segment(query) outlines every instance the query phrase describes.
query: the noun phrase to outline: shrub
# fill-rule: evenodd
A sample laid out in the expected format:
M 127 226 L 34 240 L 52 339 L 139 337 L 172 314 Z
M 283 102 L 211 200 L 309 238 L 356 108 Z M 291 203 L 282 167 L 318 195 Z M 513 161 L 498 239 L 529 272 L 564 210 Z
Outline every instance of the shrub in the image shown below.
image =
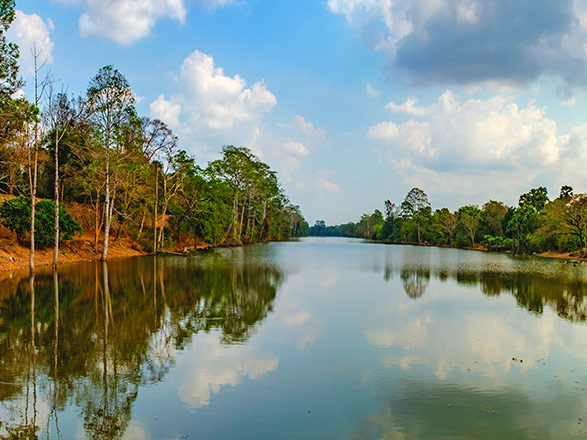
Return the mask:
M 487 247 L 488 250 L 493 251 L 504 251 L 512 249 L 512 239 L 498 236 L 485 235 L 483 241 L 483 245 Z
M 5 201 L 0 207 L 0 220 L 4 226 L 13 231 L 17 234 L 17 238 L 21 241 L 25 239 L 30 227 L 30 198 L 21 196 L 17 198 Z M 55 205 L 53 201 L 43 200 L 36 203 L 35 228 L 35 242 L 38 247 L 42 249 L 54 246 L 55 226 Z M 60 242 L 72 239 L 76 233 L 82 234 L 83 230 L 79 223 L 68 213 L 64 205 L 60 203 L 59 212 Z

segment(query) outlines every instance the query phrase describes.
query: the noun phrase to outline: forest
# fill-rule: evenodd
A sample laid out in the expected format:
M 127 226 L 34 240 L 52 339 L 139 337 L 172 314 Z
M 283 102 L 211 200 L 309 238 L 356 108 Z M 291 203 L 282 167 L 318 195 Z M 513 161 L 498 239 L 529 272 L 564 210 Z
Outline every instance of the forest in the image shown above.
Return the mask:
M 110 243 L 124 236 L 130 237 L 149 253 L 196 246 L 199 240 L 211 245 L 248 243 L 284 239 L 305 234 L 307 225 L 298 206 L 291 203 L 285 194 L 274 171 L 247 147 L 223 146 L 220 158 L 202 166 L 187 152 L 180 148 L 178 138 L 164 122 L 139 115 L 135 107 L 137 96 L 122 73 L 112 66 L 104 66 L 91 78 L 86 92 L 80 96 L 70 95 L 65 87 L 46 70 L 42 51 L 33 50 L 34 70 L 33 99 L 26 98 L 23 91 L 24 82 L 19 71 L 19 47 L 7 40 L 6 33 L 14 19 L 14 0 L 0 0 L 0 222 L 30 248 L 30 270 L 34 270 L 34 248 L 54 248 L 54 265 L 59 260 L 59 243 L 83 232 L 81 226 L 68 212 L 68 204 L 75 203 L 86 205 L 92 214 L 92 230 L 95 248 L 106 260 Z
M 564 185 L 555 199 L 550 200 L 546 187 L 535 188 L 519 196 L 518 206 L 508 206 L 500 201 L 490 200 L 480 207 L 476 205 L 465 205 L 452 212 L 447 208 L 432 210 L 427 194 L 419 188 L 411 189 L 399 206 L 387 199 L 384 203 L 384 212 L 377 209 L 371 214 L 363 214 L 358 222 L 328 227 L 321 219 L 307 233 L 312 236 L 338 236 L 362 238 L 393 243 L 418 244 L 472 248 L 482 247 L 492 251 L 508 251 L 519 254 L 530 254 L 547 252 L 568 253 L 572 256 L 585 257 L 587 250 L 587 193 L 575 194 L 572 187 Z

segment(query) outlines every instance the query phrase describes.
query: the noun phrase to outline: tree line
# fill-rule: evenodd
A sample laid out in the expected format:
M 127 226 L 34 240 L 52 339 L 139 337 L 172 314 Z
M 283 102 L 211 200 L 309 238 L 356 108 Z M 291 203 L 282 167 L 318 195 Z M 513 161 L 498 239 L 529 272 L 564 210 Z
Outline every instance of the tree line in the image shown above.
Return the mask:
M 112 66 L 104 66 L 90 81 L 86 93 L 80 96 L 72 96 L 63 89 L 57 90 L 55 80 L 48 75 L 41 79 L 44 67 L 42 51 L 33 49 L 34 71 L 34 100 L 27 99 L 21 91 L 24 83 L 19 73 L 19 48 L 7 40 L 6 33 L 14 19 L 14 0 L 0 0 L 0 192 L 18 197 L 6 200 L 0 207 L 0 218 L 3 224 L 16 232 L 20 240 L 28 239 L 30 248 L 30 270 L 34 271 L 35 246 L 54 247 L 54 265 L 59 261 L 59 242 L 80 231 L 79 225 L 69 217 L 63 204 L 67 202 L 84 203 L 92 207 L 93 219 L 94 245 L 106 260 L 110 242 L 126 234 L 139 242 L 144 249 L 155 252 L 188 243 L 197 245 L 199 239 L 213 245 L 225 243 L 237 244 L 284 239 L 305 234 L 306 225 L 299 207 L 290 202 L 279 183 L 276 173 L 245 147 L 228 146 L 222 147 L 221 158 L 202 167 L 185 151 L 179 147 L 178 138 L 163 121 L 139 116 L 135 107 L 136 96 L 124 75 Z M 48 203 L 37 203 L 37 199 L 50 199 Z M 43 230 L 41 241 L 34 233 Z
M 386 199 L 383 211 L 376 209 L 372 214 L 363 214 L 359 221 L 335 226 L 328 226 L 320 219 L 307 233 L 314 236 L 337 236 L 354 237 L 398 243 L 424 244 L 473 248 L 481 246 L 494 251 L 509 251 L 520 254 L 540 253 L 549 251 L 565 253 L 585 257 L 587 253 L 587 193 L 575 194 L 572 187 L 564 185 L 555 199 L 551 200 L 545 187 L 534 188 L 520 196 L 518 206 L 508 206 L 500 201 L 490 200 L 480 207 L 476 205 L 465 205 L 454 211 L 445 208 L 432 210 L 427 194 L 419 188 L 411 189 L 399 206 Z

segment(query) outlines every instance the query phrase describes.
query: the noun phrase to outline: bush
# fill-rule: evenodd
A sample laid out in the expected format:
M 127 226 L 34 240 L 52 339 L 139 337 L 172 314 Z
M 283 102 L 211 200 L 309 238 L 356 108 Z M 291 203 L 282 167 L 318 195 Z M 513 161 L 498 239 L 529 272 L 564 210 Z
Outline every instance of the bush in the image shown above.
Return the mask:
M 512 249 L 512 239 L 499 236 L 484 235 L 483 244 L 488 250 L 493 251 L 506 251 Z
M 17 234 L 17 238 L 22 241 L 25 239 L 30 227 L 30 198 L 21 196 L 17 198 L 5 201 L 0 207 L 0 220 L 4 226 L 13 231 Z M 53 201 L 43 200 L 36 203 L 35 228 L 35 244 L 41 249 L 43 249 L 54 246 L 55 226 L 55 205 Z M 59 238 L 60 242 L 72 239 L 76 233 L 82 234 L 83 230 L 79 223 L 68 213 L 64 205 L 60 203 L 59 210 L 60 217 L 59 221 L 60 233 Z
M 24 240 L 30 228 L 30 213 L 31 215 L 30 203 L 31 199 L 23 196 L 18 197 L 18 198 L 7 200 L 0 205 L 0 222 L 6 227 L 16 233 L 18 240 Z

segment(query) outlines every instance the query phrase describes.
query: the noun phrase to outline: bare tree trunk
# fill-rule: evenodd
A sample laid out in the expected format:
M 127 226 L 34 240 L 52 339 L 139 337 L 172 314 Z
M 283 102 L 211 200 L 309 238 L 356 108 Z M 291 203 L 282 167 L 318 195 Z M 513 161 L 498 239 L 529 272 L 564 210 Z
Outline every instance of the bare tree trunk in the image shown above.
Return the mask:
M 158 168 L 156 171 L 155 199 L 154 207 L 153 230 L 153 251 L 154 255 L 157 255 L 157 227 L 156 222 L 157 224 L 158 208 Z
M 59 226 L 59 164 L 58 160 L 59 138 L 57 124 L 55 127 L 55 155 L 54 164 L 55 168 L 54 183 L 55 187 L 54 189 L 55 211 L 55 238 L 54 251 L 53 266 L 56 267 L 58 263 L 59 243 L 59 235 L 60 231 Z
M 38 124 L 35 122 L 35 140 L 34 142 L 32 158 L 29 151 L 29 183 L 31 198 L 31 210 L 30 233 L 30 243 L 29 266 L 31 274 L 35 271 L 34 261 L 35 251 L 35 218 L 36 198 L 37 176 L 38 153 L 37 149 L 38 135 Z
M 138 242 L 139 241 L 143 230 L 146 217 L 146 206 L 143 212 L 143 215 L 140 226 L 136 241 Z
M 110 184 L 109 161 L 110 157 L 109 152 L 110 149 L 109 144 L 109 129 L 107 129 L 106 139 L 105 146 L 105 166 L 106 170 L 105 183 L 105 213 L 106 217 L 105 220 L 104 231 L 103 250 L 101 259 L 104 261 L 107 259 L 108 245 L 109 240 L 110 224 Z
M 245 203 L 244 202 L 242 208 L 241 212 L 239 228 L 238 233 L 238 238 L 240 241 L 240 239 L 242 235 L 242 231 L 244 219 L 245 205 Z
M 233 223 L 234 221 L 233 237 L 236 241 L 238 239 L 238 235 L 237 237 L 238 232 L 237 228 L 238 224 L 238 194 L 235 189 L 235 195 L 233 199 Z

